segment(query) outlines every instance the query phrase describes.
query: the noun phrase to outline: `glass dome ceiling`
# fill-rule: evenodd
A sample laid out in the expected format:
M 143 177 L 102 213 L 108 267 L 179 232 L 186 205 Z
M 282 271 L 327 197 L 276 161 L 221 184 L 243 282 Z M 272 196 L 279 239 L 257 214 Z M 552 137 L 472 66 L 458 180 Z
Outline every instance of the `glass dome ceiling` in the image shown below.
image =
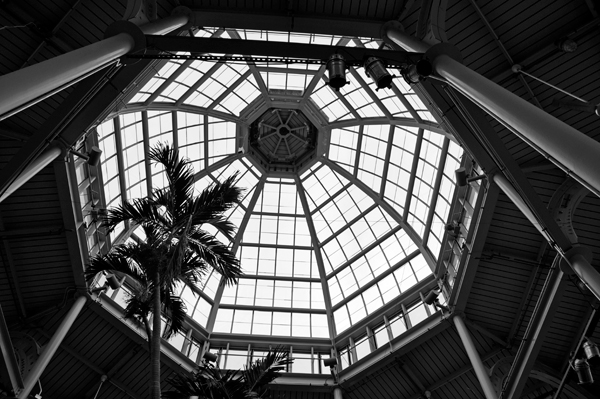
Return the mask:
M 378 90 L 362 68 L 349 67 L 349 84 L 335 92 L 328 85 L 324 65 L 239 62 L 230 63 L 195 60 L 157 61 L 154 74 L 120 110 L 97 127 L 97 141 L 102 150 L 101 179 L 105 206 L 109 208 L 123 201 L 141 197 L 165 183 L 163 172 L 144 158 L 149 148 L 158 142 L 169 142 L 193 163 L 198 190 L 239 171 L 239 186 L 246 188 L 244 201 L 228 215 L 239 228 L 231 247 L 240 259 L 245 274 L 236 286 L 222 287 L 218 273 L 211 273 L 198 287 L 180 287 L 190 317 L 210 333 L 333 339 L 377 313 L 390 311 L 407 291 L 431 275 L 439 256 L 454 193 L 454 170 L 460 166 L 462 149 L 444 132 L 415 93 L 402 79 L 394 79 L 391 89 Z M 196 32 L 198 37 L 280 41 L 380 49 L 382 42 L 373 39 L 259 31 L 205 28 Z M 123 226 L 111 235 L 112 242 L 130 239 L 144 239 L 142 231 Z M 216 231 L 212 231 L 226 243 L 227 239 Z

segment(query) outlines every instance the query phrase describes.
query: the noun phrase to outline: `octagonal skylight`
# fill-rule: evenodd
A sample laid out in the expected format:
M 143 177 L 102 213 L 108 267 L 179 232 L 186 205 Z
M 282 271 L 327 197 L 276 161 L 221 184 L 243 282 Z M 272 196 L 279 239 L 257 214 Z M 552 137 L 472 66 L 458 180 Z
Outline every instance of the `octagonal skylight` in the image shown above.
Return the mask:
M 378 313 L 391 312 L 392 304 L 421 281 L 430 278 L 440 252 L 454 190 L 453 171 L 459 167 L 462 150 L 438 124 L 409 85 L 395 78 L 391 89 L 377 90 L 362 68 L 349 67 L 350 84 L 335 92 L 328 85 L 324 65 L 245 62 L 228 63 L 193 60 L 170 60 L 155 63 L 155 73 L 120 111 L 97 127 L 97 139 L 102 153 L 102 175 L 105 206 L 147 195 L 152 188 L 164 185 L 164 176 L 144 158 L 150 146 L 159 141 L 171 143 L 190 160 L 197 174 L 197 190 L 237 172 L 241 175 L 239 185 L 246 189 L 244 201 L 227 215 L 239 228 L 234 241 L 229 243 L 240 259 L 245 274 L 237 286 L 222 287 L 218 273 L 211 273 L 198 287 L 181 287 L 180 293 L 187 305 L 189 316 L 210 333 L 255 336 L 277 336 L 332 340 Z M 272 110 L 288 115 L 299 112 L 315 130 L 315 152 L 296 168 L 273 170 L 249 151 L 250 125 Z M 380 40 L 307 34 L 207 28 L 196 32 L 198 36 L 380 48 Z M 143 239 L 141 232 L 123 227 L 113 235 L 112 240 Z M 280 141 L 291 132 L 274 127 Z M 284 147 L 273 152 L 273 157 L 285 157 Z

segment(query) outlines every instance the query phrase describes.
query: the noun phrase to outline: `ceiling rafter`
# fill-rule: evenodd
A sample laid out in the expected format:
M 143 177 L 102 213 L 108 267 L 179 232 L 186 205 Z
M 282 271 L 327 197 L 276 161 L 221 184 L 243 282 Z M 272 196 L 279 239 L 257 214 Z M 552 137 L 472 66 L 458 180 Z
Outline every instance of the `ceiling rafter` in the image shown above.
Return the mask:
M 479 6 L 477 5 L 475 0 L 470 0 L 471 5 L 475 10 L 479 18 L 484 24 L 498 47 L 501 51 L 509 65 L 512 68 L 515 63 L 502 42 L 486 17 Z M 517 77 L 530 96 L 532 102 L 540 108 L 543 109 L 541 104 L 529 85 L 522 74 L 517 74 Z

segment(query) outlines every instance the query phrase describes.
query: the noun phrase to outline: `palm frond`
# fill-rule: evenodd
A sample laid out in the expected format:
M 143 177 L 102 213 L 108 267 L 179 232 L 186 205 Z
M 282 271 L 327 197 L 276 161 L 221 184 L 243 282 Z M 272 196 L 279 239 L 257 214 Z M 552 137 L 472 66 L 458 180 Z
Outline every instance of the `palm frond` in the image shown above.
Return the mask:
M 292 359 L 289 358 L 289 350 L 283 347 L 278 347 L 273 350 L 270 350 L 264 358 L 255 360 L 249 367 L 245 367 L 243 371 L 243 379 L 246 385 L 246 392 L 250 397 L 262 395 L 266 389 L 267 385 L 274 380 L 279 377 L 281 372 L 284 371 L 287 365 L 292 363 Z
M 240 376 L 235 371 L 231 370 L 223 371 L 210 364 L 204 363 L 200 365 L 198 370 L 192 374 L 180 374 L 167 380 L 174 390 L 163 393 L 162 397 L 168 399 L 187 399 L 191 396 L 197 396 L 203 399 L 245 399 L 245 385 Z
M 102 225 L 108 229 L 108 231 L 113 231 L 116 226 L 125 221 L 131 221 L 137 224 L 143 225 L 148 223 L 155 224 L 161 224 L 161 216 L 158 212 L 156 207 L 151 199 L 144 198 L 142 199 L 136 199 L 119 205 L 108 211 L 108 215 L 102 220 Z
M 193 192 L 194 179 L 191 165 L 187 159 L 180 158 L 178 150 L 171 148 L 168 144 L 160 143 L 157 146 L 152 148 L 149 154 L 149 158 L 153 161 L 160 164 L 164 167 L 168 182 L 170 194 L 170 200 L 169 210 L 174 218 L 178 215 L 182 206 L 187 199 L 192 196 Z
M 163 338 L 168 339 L 177 333 L 183 331 L 185 319 L 187 314 L 186 306 L 179 296 L 165 294 L 163 297 L 164 311 L 167 321 L 163 334 Z
M 139 264 L 134 261 L 130 255 L 131 248 L 127 245 L 123 245 L 115 246 L 109 254 L 93 257 L 88 264 L 84 273 L 86 280 L 91 281 L 98 273 L 103 271 L 120 273 L 132 277 L 135 281 L 142 282 L 146 281 L 147 277 L 143 270 L 140 268 Z
M 231 250 L 212 235 L 204 231 L 200 230 L 194 233 L 190 238 L 189 243 L 190 248 L 202 259 L 210 266 L 219 272 L 224 278 L 226 284 L 232 284 L 243 274 L 239 261 L 231 251 Z
M 143 322 L 143 319 L 148 317 L 151 313 L 152 309 L 152 298 L 150 293 L 143 294 L 139 293 L 137 294 L 132 294 L 126 301 L 125 318 L 134 319 Z

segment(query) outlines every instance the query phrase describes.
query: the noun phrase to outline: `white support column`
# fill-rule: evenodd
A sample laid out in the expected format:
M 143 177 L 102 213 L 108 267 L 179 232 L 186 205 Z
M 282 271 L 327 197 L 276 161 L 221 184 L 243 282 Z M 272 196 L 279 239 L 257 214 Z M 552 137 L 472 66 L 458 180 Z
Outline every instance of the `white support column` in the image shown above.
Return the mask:
M 31 391 L 37 382 L 57 350 L 79 314 L 83 308 L 88 298 L 87 296 L 81 295 L 76 300 L 63 319 L 55 332 L 28 374 L 24 381 L 24 388 L 18 395 L 18 399 L 27 399 Z
M 0 120 L 10 116 L 15 110 L 31 105 L 44 98 L 49 94 L 65 88 L 69 86 L 80 78 L 115 61 L 120 57 L 128 53 L 141 44 L 138 40 L 145 35 L 160 35 L 185 25 L 188 21 L 188 15 L 174 15 L 167 18 L 137 28 L 132 23 L 128 23 L 133 29 L 127 32 L 119 33 L 113 36 L 70 52 L 10 73 L 0 77 L 0 86 L 4 95 L 0 97 Z M 134 33 L 136 28 L 139 34 Z
M 26 167 L 24 171 L 20 174 L 4 192 L 0 193 L 0 203 L 10 196 L 15 191 L 28 181 L 40 171 L 57 158 L 62 152 L 61 146 L 55 145 L 50 147 Z
M 10 337 L 10 333 L 6 324 L 1 305 L 0 307 L 0 355 L 4 359 L 0 359 L 0 361 L 3 361 L 14 392 L 18 392 L 23 386 L 23 382 Z
M 453 87 L 494 117 L 517 135 L 560 167 L 596 193 L 600 193 L 600 174 L 595 166 L 600 155 L 600 143 L 570 126 L 502 87 L 482 76 L 454 59 L 442 50 L 443 44 L 432 47 L 428 50 L 428 45 L 404 33 L 397 24 L 387 22 L 382 31 L 388 38 L 404 49 L 421 52 L 427 49 L 427 54 L 433 66 L 434 73 L 446 80 Z
M 333 392 L 333 399 L 343 399 L 342 391 L 340 387 L 336 387 Z
M 486 398 L 489 399 L 498 399 L 493 385 L 487 373 L 487 371 L 478 353 L 465 323 L 460 315 L 455 315 L 452 319 L 455 325 L 464 347 L 470 360 L 476 375 L 478 379 Z

